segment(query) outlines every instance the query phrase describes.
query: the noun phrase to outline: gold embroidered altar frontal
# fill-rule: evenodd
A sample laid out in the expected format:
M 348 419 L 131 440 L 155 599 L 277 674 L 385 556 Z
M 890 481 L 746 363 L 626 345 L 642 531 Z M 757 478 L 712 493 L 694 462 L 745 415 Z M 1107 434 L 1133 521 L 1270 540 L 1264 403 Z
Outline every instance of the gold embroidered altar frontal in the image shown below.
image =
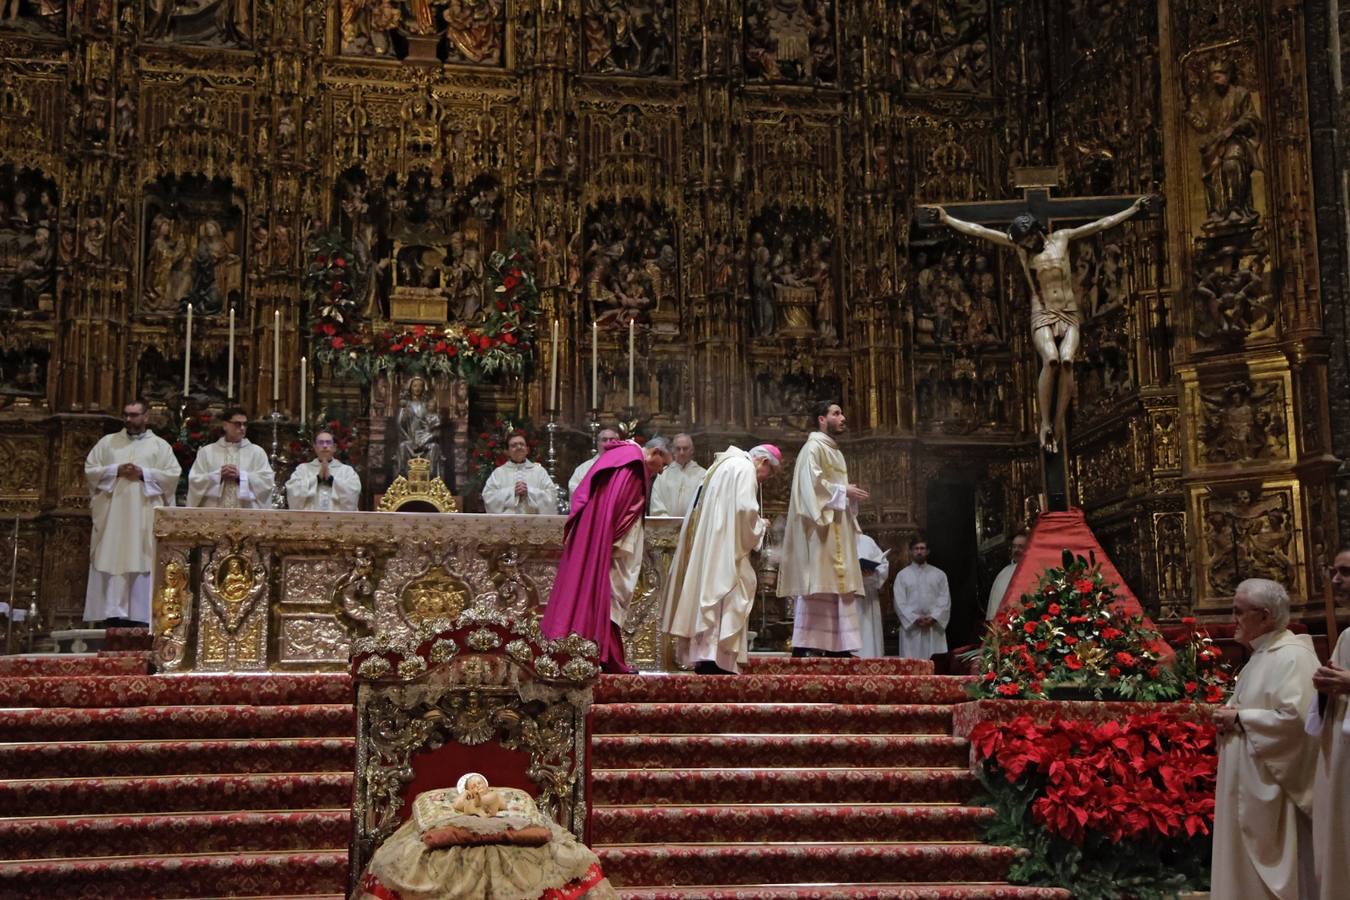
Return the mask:
M 361 512 L 331 513 L 260 510 L 188 509 L 175 507 L 156 510 L 157 554 L 154 590 L 155 658 L 162 672 L 324 671 L 346 669 L 352 641 L 369 634 L 408 635 L 430 622 L 451 619 L 472 605 L 500 609 L 514 621 L 539 620 L 551 589 L 562 547 L 564 517 Z M 679 527 L 679 519 L 647 519 L 645 559 L 623 632 L 627 660 L 642 671 L 661 670 L 665 661 L 659 630 L 663 585 Z

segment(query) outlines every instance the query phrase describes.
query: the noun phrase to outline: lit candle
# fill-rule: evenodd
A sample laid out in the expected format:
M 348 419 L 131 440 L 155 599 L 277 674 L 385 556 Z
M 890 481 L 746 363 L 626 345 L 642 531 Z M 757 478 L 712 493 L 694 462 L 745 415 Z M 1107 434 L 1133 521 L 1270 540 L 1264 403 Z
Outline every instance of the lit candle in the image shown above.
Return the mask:
M 233 398 L 234 380 L 235 321 L 235 309 L 230 307 L 228 317 L 228 324 L 229 328 L 227 358 L 227 400 Z
M 190 392 L 190 377 L 192 330 L 193 318 L 193 305 L 189 304 L 187 312 L 185 343 L 185 353 L 183 379 L 183 392 L 184 397 L 188 396 Z
M 274 359 L 272 384 L 273 388 L 272 397 L 274 405 L 279 401 L 280 373 L 281 319 L 281 313 L 279 309 L 274 311 Z
M 552 323 L 551 371 L 550 394 L 550 403 L 549 410 L 554 412 L 558 411 L 557 394 L 557 372 L 558 350 L 558 321 L 556 317 Z
M 592 364 L 591 368 L 592 384 L 592 400 L 591 409 L 599 409 L 598 399 L 598 323 L 592 322 Z
M 307 421 L 307 358 L 302 356 L 300 363 L 300 425 L 303 430 Z
M 635 320 L 630 319 L 629 323 L 628 384 L 628 407 L 635 407 L 634 398 L 635 344 Z

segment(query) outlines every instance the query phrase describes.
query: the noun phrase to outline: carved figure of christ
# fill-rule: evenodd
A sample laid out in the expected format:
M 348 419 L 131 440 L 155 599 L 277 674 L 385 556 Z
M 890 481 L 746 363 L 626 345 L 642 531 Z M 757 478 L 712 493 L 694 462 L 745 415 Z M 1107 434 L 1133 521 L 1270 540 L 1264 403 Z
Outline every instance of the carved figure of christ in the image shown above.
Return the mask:
M 1046 453 L 1058 453 L 1064 444 L 1066 415 L 1074 393 L 1073 365 L 1079 348 L 1082 314 L 1079 299 L 1074 294 L 1069 252 L 1070 242 L 1113 228 L 1145 209 L 1151 214 L 1157 201 L 1151 196 L 1132 198 L 1082 198 L 1050 199 L 1045 188 L 1027 190 L 1024 201 L 921 206 L 926 216 L 925 224 L 944 224 L 963 234 L 1012 249 L 1016 253 L 1030 288 L 1032 342 L 1042 362 L 1038 383 L 1039 440 Z M 1084 225 L 1047 232 L 1039 216 L 1065 218 L 1109 211 L 1106 215 Z M 1006 231 L 999 231 L 984 224 L 1010 222 Z M 969 218 L 955 218 L 948 209 L 955 209 Z

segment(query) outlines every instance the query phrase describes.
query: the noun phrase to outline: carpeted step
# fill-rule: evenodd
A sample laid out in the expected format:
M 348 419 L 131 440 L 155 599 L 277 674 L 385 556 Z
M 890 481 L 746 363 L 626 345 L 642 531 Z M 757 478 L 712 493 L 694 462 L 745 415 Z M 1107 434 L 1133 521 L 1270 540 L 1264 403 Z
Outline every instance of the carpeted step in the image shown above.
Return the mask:
M 595 847 L 606 875 L 616 887 L 705 884 L 720 885 L 779 883 L 795 884 L 836 882 L 845 877 L 854 883 L 878 882 L 882 883 L 960 881 L 985 882 L 1002 881 L 1020 852 L 1012 848 L 968 844 L 886 843 L 828 843 L 803 843 L 616 845 Z
M 184 853 L 338 849 L 348 846 L 352 825 L 349 808 L 325 810 L 183 813 L 166 815 L 82 816 L 6 819 L 0 820 L 0 860 L 145 855 L 168 855 Z
M 745 768 L 714 770 L 656 769 L 621 769 L 592 771 L 592 805 L 611 805 L 776 803 L 786 801 L 797 803 L 968 803 L 979 789 L 978 779 L 967 769 L 823 768 Z
M 978 884 L 911 883 L 907 884 L 820 884 L 798 885 L 775 884 L 640 888 L 625 888 L 616 890 L 621 900 L 1071 900 L 1070 891 L 1053 888 L 1018 886 L 1001 883 Z
M 969 701 L 967 686 L 976 680 L 971 677 L 936 676 L 830 675 L 779 675 L 704 676 L 688 674 L 663 676 L 623 675 L 602 675 L 594 688 L 594 702 L 598 704 L 670 702 L 706 703 L 733 702 L 774 702 L 789 698 L 800 703 L 883 704 L 954 704 Z
M 328 809 L 348 806 L 351 802 L 354 777 L 350 772 L 173 776 L 117 778 L 73 778 L 0 781 L 0 817 L 25 817 L 122 813 L 160 813 L 219 810 L 225 805 L 237 810 Z
M 137 775 L 182 775 L 200 773 L 236 773 L 350 771 L 355 765 L 355 739 L 342 737 L 224 740 L 118 741 L 83 743 L 0 744 L 0 778 L 61 778 L 76 773 L 83 777 L 107 777 Z
M 725 806 L 712 805 L 639 807 L 603 806 L 592 808 L 589 837 L 593 845 L 693 841 L 709 842 L 872 841 L 900 843 L 922 841 L 976 842 L 994 817 L 994 811 L 983 807 L 938 805 L 780 804 Z
M 91 676 L 114 675 L 146 675 L 149 671 L 149 654 L 106 656 L 59 654 L 36 656 L 0 656 L 0 678 L 16 677 Z
M 883 704 L 719 703 L 611 703 L 593 706 L 589 717 L 592 734 L 637 734 L 774 733 L 927 734 L 951 734 L 952 706 L 921 704 Z
M 0 898 L 16 900 L 40 897 L 74 900 L 156 900 L 160 898 L 302 895 L 342 893 L 346 883 L 348 852 L 344 849 L 327 851 L 189 855 L 115 859 L 40 861 L 0 864 Z
M 153 650 L 153 638 L 147 628 L 107 628 L 105 632 L 104 651 L 148 651 Z
M 9 678 L 0 683 L 0 695 L 9 707 L 75 707 L 152 706 L 206 704 L 237 704 L 260 705 L 330 703 L 351 703 L 354 696 L 350 675 L 343 673 L 291 674 L 281 675 L 262 673 L 230 675 L 170 675 L 59 677 L 29 677 Z
M 350 702 L 332 704 L 266 705 L 203 705 L 88 708 L 0 709 L 0 741 L 66 741 L 117 740 L 133 736 L 143 740 L 314 737 L 346 737 L 355 735 L 355 714 Z
M 676 760 L 684 768 L 736 767 L 749 764 L 758 767 L 858 766 L 929 767 L 958 767 L 968 763 L 970 748 L 966 739 L 935 735 L 789 734 L 778 735 L 740 734 L 736 735 L 599 735 L 592 737 L 591 762 L 593 769 L 664 767 Z M 0 775 L 4 771 L 0 754 Z
M 795 658 L 784 655 L 761 655 L 751 654 L 747 662 L 740 666 L 742 674 L 849 675 L 897 675 L 933 676 L 935 669 L 933 661 L 893 657 L 864 659 L 860 658 L 827 658 L 823 657 Z

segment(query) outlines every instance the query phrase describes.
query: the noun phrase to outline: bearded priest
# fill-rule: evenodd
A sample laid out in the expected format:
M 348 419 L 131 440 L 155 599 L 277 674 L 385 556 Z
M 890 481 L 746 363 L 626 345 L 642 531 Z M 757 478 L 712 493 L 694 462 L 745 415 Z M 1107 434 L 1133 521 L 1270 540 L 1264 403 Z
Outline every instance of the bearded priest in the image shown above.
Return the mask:
M 1239 675 L 1233 697 L 1213 714 L 1219 746 L 1210 895 L 1217 900 L 1295 900 L 1316 895 L 1310 815 L 1318 745 L 1304 730 L 1303 716 L 1314 696 L 1313 676 L 1320 666 L 1308 635 L 1294 635 L 1288 630 L 1289 596 L 1280 584 L 1266 579 L 1247 579 L 1238 585 L 1233 602 L 1234 638 L 1253 652 Z
M 600 661 L 604 672 L 630 674 L 634 671 L 625 663 L 621 630 L 640 572 L 644 546 L 643 518 L 646 511 L 651 479 L 658 475 L 673 458 L 668 440 L 653 436 L 643 447 L 632 441 L 610 442 L 578 486 L 564 529 L 564 542 L 557 573 L 541 624 L 544 635 L 557 640 L 573 632 L 598 644 Z
M 746 452 L 732 445 L 717 455 L 688 508 L 672 561 L 665 600 L 664 631 L 675 638 L 677 661 L 701 674 L 736 674 L 748 655 L 747 628 L 758 580 L 749 555 L 761 545 L 768 523 L 760 514 L 759 486 L 781 466 L 782 452 L 774 445 L 761 444 Z
M 260 447 L 250 442 L 246 436 L 248 417 L 244 409 L 235 407 L 222 412 L 223 436 L 214 443 L 200 448 L 189 473 L 187 507 L 213 507 L 243 509 L 265 509 L 270 507 L 275 476 L 266 452 Z

